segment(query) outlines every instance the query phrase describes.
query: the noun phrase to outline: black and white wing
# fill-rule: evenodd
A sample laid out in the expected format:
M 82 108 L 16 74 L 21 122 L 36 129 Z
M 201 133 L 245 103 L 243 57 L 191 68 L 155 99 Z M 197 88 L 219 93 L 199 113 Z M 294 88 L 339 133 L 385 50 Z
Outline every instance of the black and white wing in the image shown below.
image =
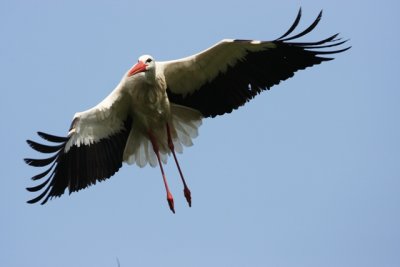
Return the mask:
M 35 192 L 42 191 L 38 196 L 27 202 L 29 203 L 35 203 L 39 201 L 43 204 L 47 202 L 50 198 L 61 196 L 67 187 L 70 193 L 87 187 L 112 176 L 122 165 L 124 148 L 131 128 L 132 121 L 127 112 L 128 104 L 122 93 L 117 87 L 111 94 L 95 107 L 86 111 L 75 114 L 70 130 L 67 137 L 60 137 L 40 132 L 37 134 L 51 144 L 41 144 L 27 139 L 28 144 L 35 150 L 41 153 L 48 154 L 53 154 L 51 157 L 43 159 L 25 159 L 26 164 L 36 167 L 48 167 L 48 169 L 32 178 L 34 181 L 41 180 L 39 185 L 27 188 L 28 191 Z
M 292 40 L 302 37 L 313 30 L 321 19 L 322 11 L 311 25 L 306 29 L 298 34 L 290 36 L 298 25 L 301 17 L 301 8 L 296 19 L 288 31 L 279 38 L 273 41 L 233 40 L 223 40 L 210 48 L 198 54 L 178 60 L 163 62 L 159 62 L 163 68 L 166 81 L 169 100 L 173 103 L 193 108 L 200 111 L 204 117 L 213 117 L 227 113 L 243 105 L 263 90 L 268 90 L 274 85 L 293 76 L 296 71 L 334 59 L 324 56 L 343 52 L 351 47 L 330 50 L 345 43 L 337 38 L 338 33 L 323 40 L 314 42 L 292 42 Z

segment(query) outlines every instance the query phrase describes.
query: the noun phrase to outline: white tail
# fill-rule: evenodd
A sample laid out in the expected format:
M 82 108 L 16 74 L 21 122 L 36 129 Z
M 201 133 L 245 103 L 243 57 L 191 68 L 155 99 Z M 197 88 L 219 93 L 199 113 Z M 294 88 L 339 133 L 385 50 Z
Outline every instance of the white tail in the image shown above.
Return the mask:
M 183 152 L 183 146 L 189 147 L 193 144 L 192 140 L 198 136 L 198 128 L 202 122 L 202 117 L 201 113 L 193 109 L 178 105 L 171 104 L 171 120 L 169 123 L 173 142 L 176 152 L 181 153 Z M 142 132 L 132 127 L 131 131 L 126 144 L 123 158 L 128 164 L 132 164 L 136 163 L 139 167 L 144 167 L 148 163 L 153 167 L 158 165 L 156 154 L 154 153 L 151 142 L 147 136 Z M 168 140 L 167 136 L 166 125 L 161 128 L 151 130 L 156 139 L 159 146 L 159 150 L 161 159 L 164 164 L 167 163 L 167 159 L 170 152 L 168 145 Z

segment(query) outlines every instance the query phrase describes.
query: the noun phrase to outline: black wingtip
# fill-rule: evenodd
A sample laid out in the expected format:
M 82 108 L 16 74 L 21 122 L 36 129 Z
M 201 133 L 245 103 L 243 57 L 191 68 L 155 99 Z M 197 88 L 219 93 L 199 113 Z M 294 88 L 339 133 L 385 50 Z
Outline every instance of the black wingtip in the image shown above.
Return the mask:
M 36 186 L 32 187 L 27 187 L 26 190 L 30 192 L 35 192 L 40 191 L 43 187 L 47 185 L 50 180 L 50 178 L 48 179 L 44 182 Z
M 300 7 L 297 15 L 295 20 L 290 28 L 281 36 L 276 40 L 280 40 L 284 38 L 293 32 L 293 31 L 298 25 L 300 21 L 302 13 L 302 8 Z
M 57 154 L 49 158 L 43 159 L 36 159 L 26 158 L 24 159 L 25 163 L 31 166 L 37 167 L 41 167 L 46 166 L 53 162 L 57 157 L 58 156 Z
M 66 142 L 68 139 L 68 137 L 62 137 L 49 134 L 42 132 L 37 132 L 38 135 L 44 139 L 51 142 L 60 143 Z
M 324 55 L 335 54 L 344 52 L 350 49 L 352 47 L 350 46 L 342 49 L 330 51 L 321 51 L 315 52 L 319 55 Z
M 32 199 L 27 201 L 28 204 L 32 204 L 36 203 L 42 199 L 48 192 L 50 188 L 50 186 L 48 187 L 38 196 Z M 41 203 L 42 205 L 46 203 L 49 197 L 49 194 Z M 28 188 L 27 189 L 29 192 Z
M 50 167 L 50 168 L 45 171 L 44 172 L 34 176 L 31 179 L 34 181 L 39 180 L 47 175 L 53 168 L 55 164 L 54 162 Z
M 298 34 L 295 35 L 291 37 L 284 39 L 280 38 L 277 40 L 282 41 L 287 41 L 295 39 L 303 36 L 310 32 L 317 26 L 321 19 L 322 18 L 323 10 L 321 10 L 318 15 L 317 17 L 311 25 L 303 31 Z
M 64 144 L 53 146 L 46 145 L 35 142 L 31 140 L 26 140 L 26 141 L 31 148 L 39 152 L 44 153 L 53 153 L 58 151 L 62 148 Z
M 340 46 L 346 43 L 348 40 L 341 41 L 340 42 L 341 38 L 340 38 L 330 41 L 312 42 L 308 43 L 291 43 L 295 45 L 300 46 L 305 49 L 318 49 L 335 47 Z M 326 44 L 327 43 L 329 44 Z
M 41 195 L 37 197 L 27 201 L 28 204 L 34 204 L 38 202 L 39 200 L 40 202 L 40 199 L 44 196 Z

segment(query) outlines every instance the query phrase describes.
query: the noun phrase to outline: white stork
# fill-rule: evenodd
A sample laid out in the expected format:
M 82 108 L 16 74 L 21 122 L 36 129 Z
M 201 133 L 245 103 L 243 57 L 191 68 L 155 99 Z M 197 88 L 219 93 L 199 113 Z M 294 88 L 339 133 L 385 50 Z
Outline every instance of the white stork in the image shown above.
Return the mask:
M 45 181 L 36 186 L 27 188 L 31 192 L 43 191 L 27 203 L 45 203 L 51 198 L 61 196 L 67 187 L 70 193 L 80 190 L 110 177 L 119 170 L 123 162 L 143 167 L 148 163 L 153 167 L 159 164 L 167 195 L 167 199 L 170 209 L 175 213 L 173 198 L 168 186 L 163 166 L 168 156 L 172 153 L 181 177 L 187 202 L 191 207 L 191 194 L 180 168 L 175 152 L 182 152 L 183 146 L 191 146 L 203 118 L 226 114 L 243 105 L 261 92 L 293 76 L 296 71 L 334 59 L 324 56 L 342 52 L 350 48 L 332 49 L 347 42 L 337 39 L 338 33 L 324 40 L 313 42 L 292 42 L 313 30 L 321 19 L 322 11 L 308 28 L 297 34 L 290 36 L 298 25 L 301 15 L 301 8 L 293 24 L 285 34 L 273 41 L 235 40 L 226 39 L 195 55 L 173 61 L 157 62 L 149 55 L 141 56 L 136 64 L 126 72 L 119 84 L 104 100 L 94 107 L 86 111 L 76 113 L 66 138 L 38 132 L 39 136 L 54 144 L 48 145 L 27 140 L 28 144 L 35 150 L 42 153 L 55 153 L 48 159 L 24 159 L 27 164 L 37 167 L 50 166 L 47 170 L 33 177 L 35 181 L 46 177 Z

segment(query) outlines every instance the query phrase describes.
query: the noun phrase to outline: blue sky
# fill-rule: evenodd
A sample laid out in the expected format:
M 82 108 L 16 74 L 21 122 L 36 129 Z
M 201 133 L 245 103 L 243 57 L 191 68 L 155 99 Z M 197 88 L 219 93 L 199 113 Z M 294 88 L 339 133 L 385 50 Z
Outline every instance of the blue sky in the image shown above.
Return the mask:
M 2 77 L 0 131 L 2 176 L 0 190 L 0 266 L 117 266 L 117 257 L 123 266 L 400 266 L 400 193 L 399 62 L 398 11 L 400 7 L 397 1 L 259 1 L 204 1 L 193 3 L 185 1 L 21 1 L 0 1 L 0 72 Z M 178 156 L 193 195 L 193 208 L 188 208 L 184 199 L 178 173 L 171 159 L 165 168 L 178 212 L 174 215 L 168 209 L 159 169 L 125 166 L 111 179 L 75 194 L 56 199 L 43 206 L 25 204 L 33 196 L 23 188 L 33 185 L 29 178 L 38 171 L 24 164 L 22 158 L 37 156 L 25 143 L 26 139 L 40 140 L 34 133 L 39 130 L 61 135 L 66 133 L 74 113 L 94 106 L 112 90 L 127 69 L 143 54 L 150 54 L 159 60 L 177 59 L 198 52 L 225 38 L 260 39 L 271 40 L 285 32 L 293 21 L 300 5 L 303 9 L 302 27 L 308 26 L 323 8 L 323 21 L 305 40 L 318 40 L 338 32 L 354 47 L 333 61 L 297 73 L 295 77 L 264 93 L 232 114 L 204 121 L 194 145 Z

